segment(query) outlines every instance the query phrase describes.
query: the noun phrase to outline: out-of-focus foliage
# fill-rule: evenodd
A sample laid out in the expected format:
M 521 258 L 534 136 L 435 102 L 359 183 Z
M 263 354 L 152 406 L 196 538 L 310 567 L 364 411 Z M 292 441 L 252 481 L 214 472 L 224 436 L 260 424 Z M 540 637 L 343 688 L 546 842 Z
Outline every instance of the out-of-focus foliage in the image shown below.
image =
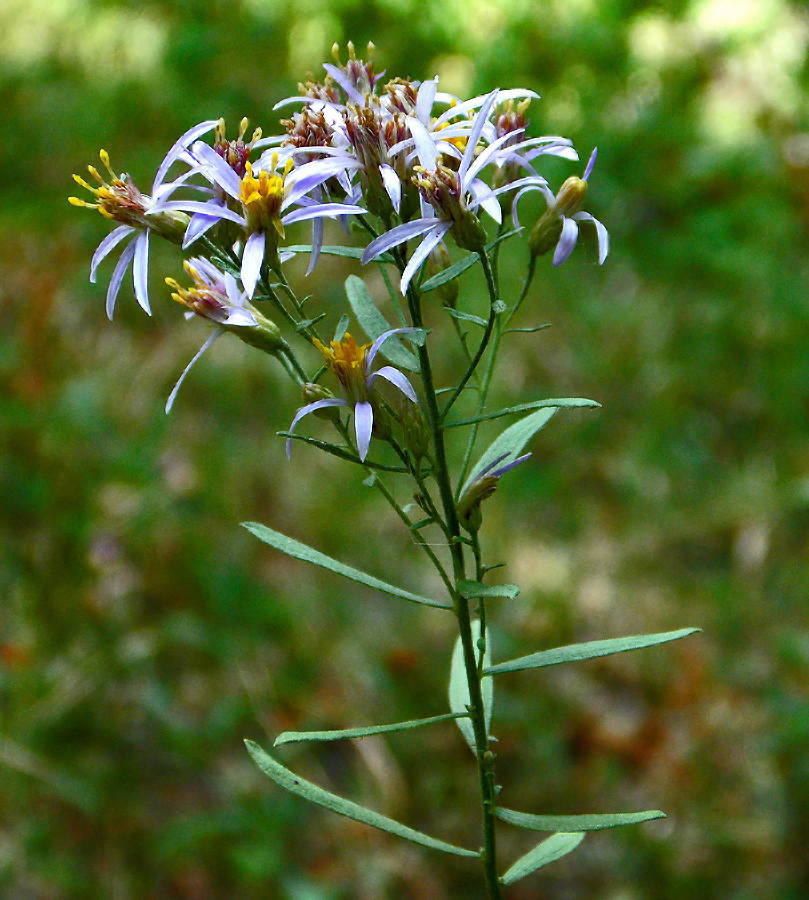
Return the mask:
M 326 58 L 332 41 L 376 42 L 380 68 L 416 78 L 440 74 L 443 88 L 465 93 L 519 85 L 539 90 L 531 131 L 569 135 L 584 156 L 601 147 L 587 208 L 610 227 L 613 252 L 602 270 L 579 251 L 561 270 L 541 269 L 521 325 L 552 323 L 550 331 L 515 337 L 503 368 L 502 397 L 592 396 L 603 411 L 562 411 L 534 444 L 534 455 L 486 509 L 489 540 L 524 591 L 494 614 L 495 659 L 567 642 L 697 624 L 705 633 L 681 645 L 574 667 L 501 676 L 496 721 L 505 805 L 556 814 L 661 806 L 671 818 L 618 833 L 591 835 L 578 851 L 509 896 L 614 900 L 799 900 L 809 893 L 804 844 L 809 827 L 809 544 L 809 111 L 806 7 L 786 0 L 693 0 L 664 4 L 567 0 L 453 0 L 428 5 L 410 0 L 180 0 L 139 5 L 89 0 L 4 0 L 0 5 L 0 78 L 4 115 L 0 154 L 0 454 L 0 894 L 15 900 L 446 898 L 478 896 L 477 871 L 309 809 L 271 787 L 252 766 L 240 741 L 295 727 L 346 727 L 443 713 L 452 622 L 337 582 L 270 552 L 236 526 L 243 519 L 263 521 L 343 559 L 414 586 L 429 578 L 401 531 L 352 472 L 302 446 L 288 465 L 275 431 L 286 426 L 297 401 L 267 360 L 226 338 L 194 370 L 168 419 L 161 408 L 174 380 L 202 340 L 203 326 L 185 323 L 161 286 L 161 274 L 178 275 L 177 257 L 157 251 L 152 264 L 155 319 L 147 321 L 124 288 L 114 326 L 102 316 L 107 266 L 94 287 L 87 283 L 89 256 L 106 229 L 99 217 L 69 208 L 70 179 L 104 148 L 145 188 L 165 150 L 192 123 L 220 115 L 276 129 L 272 105 Z M 290 752 L 285 758 L 319 783 L 452 841 L 477 841 L 469 754 L 451 723 L 413 734 Z M 305 288 L 328 303 L 354 265 L 323 260 Z M 514 859 L 529 843 L 503 826 L 501 846 Z M 517 284 L 525 259 L 509 249 L 504 281 Z M 556 162 L 554 187 L 574 169 Z

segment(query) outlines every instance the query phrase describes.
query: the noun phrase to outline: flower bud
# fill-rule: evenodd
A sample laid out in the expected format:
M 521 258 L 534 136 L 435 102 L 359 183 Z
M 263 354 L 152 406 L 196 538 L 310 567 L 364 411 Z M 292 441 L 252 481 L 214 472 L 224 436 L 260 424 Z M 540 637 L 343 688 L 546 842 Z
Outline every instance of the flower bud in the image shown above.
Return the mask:
M 564 221 L 556 214 L 555 210 L 549 209 L 539 219 L 532 230 L 528 241 L 529 253 L 534 257 L 546 254 L 555 248 L 561 236 Z
M 554 209 L 558 216 L 570 216 L 579 211 L 582 207 L 587 194 L 588 185 L 586 181 L 576 176 L 571 176 L 565 181 L 557 194 Z
M 430 446 L 430 434 L 419 406 L 408 399 L 403 397 L 400 409 L 400 421 L 405 446 L 412 456 L 417 467 L 419 466 L 422 459 L 428 454 Z
M 481 503 L 495 492 L 499 480 L 497 476 L 490 475 L 477 480 L 468 487 L 460 499 L 457 509 L 458 518 L 461 525 L 471 533 L 476 533 L 482 525 Z
M 441 273 L 451 266 L 451 260 L 444 244 L 440 243 L 429 255 L 426 265 L 428 275 L 432 277 Z M 455 278 L 437 287 L 436 293 L 444 306 L 452 309 L 456 308 L 459 292 L 458 280 Z

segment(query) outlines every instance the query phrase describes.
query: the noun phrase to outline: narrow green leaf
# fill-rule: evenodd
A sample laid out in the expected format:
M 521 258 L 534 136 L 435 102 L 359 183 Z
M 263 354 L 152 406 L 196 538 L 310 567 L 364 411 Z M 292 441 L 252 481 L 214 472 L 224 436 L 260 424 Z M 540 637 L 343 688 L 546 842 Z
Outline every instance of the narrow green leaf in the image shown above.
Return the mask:
M 460 311 L 446 305 L 444 308 L 449 315 L 458 320 L 463 321 L 470 322 L 479 326 L 485 328 L 487 324 L 486 320 L 478 316 Z
M 390 724 L 338 730 L 299 732 L 284 732 L 274 742 L 275 747 L 289 743 L 316 741 L 327 741 L 358 738 L 380 734 L 403 731 L 463 717 L 468 714 L 461 712 L 453 712 L 432 717 Z
M 500 880 L 503 885 L 508 885 L 530 874 L 540 868 L 558 859 L 574 850 L 584 838 L 584 833 L 557 833 L 543 841 L 528 853 L 516 861 L 507 871 Z
M 327 791 L 296 775 L 269 756 L 260 746 L 248 740 L 244 741 L 251 756 L 260 769 L 278 785 L 291 793 L 338 814 L 429 848 L 460 856 L 473 858 L 478 857 L 479 853 L 444 842 L 417 831 L 382 815 Z
M 491 675 L 590 659 L 602 657 L 622 652 L 649 647 L 679 639 L 701 631 L 699 628 L 685 628 L 669 632 L 593 641 L 570 645 L 539 652 L 522 657 L 484 669 L 483 675 Z
M 352 580 L 393 596 L 416 603 L 442 609 L 452 609 L 450 605 L 421 596 L 390 584 L 350 566 L 343 564 L 308 546 L 258 523 L 246 522 L 243 526 L 262 541 L 291 557 L 322 567 Z
M 527 327 L 518 327 L 505 329 L 504 334 L 513 333 L 524 333 L 529 334 L 538 332 L 547 329 L 551 327 L 550 322 L 539 326 Z
M 331 255 L 349 258 L 360 259 L 365 248 L 335 245 L 336 246 L 322 246 L 320 252 L 321 255 Z M 305 253 L 311 253 L 312 248 L 311 245 L 291 245 L 280 248 L 284 251 L 291 252 L 296 254 Z M 384 254 L 377 258 L 384 262 L 393 263 L 393 258 L 388 254 Z
M 325 318 L 326 313 L 322 313 L 312 318 L 300 321 L 295 328 L 296 332 L 301 333 L 313 325 Z
M 338 342 L 342 340 L 349 326 L 350 322 L 349 316 L 344 314 L 339 320 L 335 330 L 334 340 Z
M 421 292 L 428 292 L 452 280 L 474 265 L 480 259 L 476 253 L 472 253 L 465 257 L 461 260 L 424 282 L 420 288 Z M 499 243 L 519 234 L 523 229 L 517 229 L 502 235 L 485 247 L 488 253 Z
M 466 713 L 471 702 L 461 639 L 459 635 L 454 647 L 451 660 L 449 688 L 449 702 L 452 713 Z M 493 681 L 488 679 L 481 684 L 484 708 L 484 716 L 487 734 L 490 726 L 493 704 Z M 476 747 L 473 724 L 468 718 L 459 718 L 457 724 L 473 753 L 476 753 Z M 471 624 L 473 644 L 476 650 L 481 631 L 479 620 L 473 620 Z M 484 666 L 490 662 L 490 645 L 487 632 L 486 649 L 484 655 Z
M 654 810 L 631 813 L 571 815 L 536 815 L 524 813 L 500 807 L 496 807 L 495 812 L 496 817 L 513 825 L 534 831 L 571 832 L 586 832 L 636 824 L 667 817 L 662 811 Z
M 520 589 L 517 585 L 511 584 L 489 585 L 479 582 L 471 580 L 463 580 L 458 583 L 457 587 L 462 596 L 469 600 L 480 599 L 514 599 L 520 594 Z
M 601 404 L 595 401 L 583 398 L 555 398 L 516 405 L 493 412 L 465 419 L 453 421 L 444 424 L 444 428 L 460 427 L 517 413 L 538 409 L 555 408 L 600 408 Z
M 345 288 L 350 305 L 359 325 L 370 340 L 374 340 L 392 327 L 377 308 L 363 280 L 357 276 L 351 275 L 346 279 Z M 398 338 L 394 336 L 385 342 L 379 352 L 395 366 L 415 372 L 419 372 L 419 364 L 416 356 L 402 345 Z
M 343 447 L 321 440 L 305 436 L 301 434 L 284 431 L 278 431 L 277 435 L 314 446 L 321 450 L 339 458 L 371 469 L 399 473 L 407 473 L 407 469 L 403 467 L 377 463 L 372 460 L 367 459 L 363 461 L 355 454 Z
M 540 408 L 540 409 L 511 426 L 499 435 L 483 454 L 473 468 L 465 483 L 461 493 L 469 487 L 487 467 L 500 459 L 503 464 L 507 464 L 518 457 L 526 444 L 533 436 L 539 430 L 549 421 L 556 411 L 557 407 Z

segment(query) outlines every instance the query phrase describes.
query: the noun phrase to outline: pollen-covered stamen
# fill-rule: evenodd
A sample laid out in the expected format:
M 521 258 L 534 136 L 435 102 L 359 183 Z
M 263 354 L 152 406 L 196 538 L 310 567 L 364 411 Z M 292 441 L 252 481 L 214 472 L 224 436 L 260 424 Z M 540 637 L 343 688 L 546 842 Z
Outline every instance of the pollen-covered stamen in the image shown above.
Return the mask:
M 375 48 L 372 42 L 368 43 L 367 48 L 369 60 L 366 64 L 362 59 L 357 59 L 354 44 L 350 40 L 346 45 L 349 57 L 345 65 L 340 62 L 339 55 L 339 46 L 336 42 L 332 48 L 332 54 L 337 64 L 351 84 L 359 94 L 365 96 L 373 93 L 373 89 L 377 79 L 374 75 L 374 66 L 372 58 Z
M 411 81 L 407 79 L 395 78 L 387 82 L 383 88 L 383 92 L 387 95 L 386 104 L 392 112 L 399 112 L 409 116 L 415 116 L 417 107 L 417 90 Z
M 316 338 L 313 342 L 316 348 L 322 353 L 326 366 L 335 376 L 351 398 L 355 400 L 364 399 L 367 393 L 366 383 L 365 362 L 366 355 L 370 344 L 358 345 L 351 334 L 346 333 L 341 341 L 332 341 L 328 347 Z
M 151 198 L 142 194 L 127 174 L 123 173 L 119 176 L 110 167 L 109 155 L 105 150 L 101 150 L 99 156 L 109 175 L 109 182 L 104 178 L 93 165 L 88 166 L 88 171 L 100 186 L 94 187 L 79 175 L 73 174 L 74 181 L 94 195 L 95 202 L 89 202 L 76 197 L 68 198 L 71 205 L 95 209 L 106 218 L 132 226 L 141 227 L 148 224 L 144 214 L 152 205 Z
M 281 207 L 288 190 L 284 182 L 294 164 L 290 158 L 287 162 L 281 175 L 274 173 L 278 160 L 278 155 L 274 154 L 272 160 L 273 175 L 262 169 L 257 178 L 253 175 L 251 163 L 247 162 L 245 175 L 241 178 L 240 191 L 240 198 L 245 210 L 249 233 L 268 230 L 272 226 L 280 236 L 284 237 L 284 228 L 281 219 Z
M 457 173 L 439 161 L 435 171 L 430 171 L 418 166 L 414 167 L 415 174 L 412 181 L 419 189 L 424 197 L 436 210 L 443 219 L 455 222 L 460 220 L 467 212 L 465 200 L 462 196 Z
M 225 135 L 225 121 L 221 117 L 215 128 L 213 148 L 218 155 L 222 157 L 241 179 L 245 175 L 247 162 L 251 151 L 254 145 L 262 136 L 262 132 L 259 127 L 254 130 L 251 140 L 245 144 L 244 137 L 249 123 L 246 117 L 241 120 L 237 139 L 229 141 Z
M 189 262 L 185 260 L 184 267 L 193 282 L 193 286 L 188 288 L 183 287 L 174 278 L 166 278 L 165 282 L 173 291 L 172 298 L 200 316 L 219 322 L 225 321 L 230 304 L 226 293 L 211 285 Z
M 283 145 L 299 148 L 304 147 L 331 146 L 333 131 L 332 127 L 327 121 L 322 109 L 313 109 L 306 107 L 300 113 L 296 113 L 289 119 L 281 120 L 281 124 L 287 132 L 287 137 L 283 140 Z

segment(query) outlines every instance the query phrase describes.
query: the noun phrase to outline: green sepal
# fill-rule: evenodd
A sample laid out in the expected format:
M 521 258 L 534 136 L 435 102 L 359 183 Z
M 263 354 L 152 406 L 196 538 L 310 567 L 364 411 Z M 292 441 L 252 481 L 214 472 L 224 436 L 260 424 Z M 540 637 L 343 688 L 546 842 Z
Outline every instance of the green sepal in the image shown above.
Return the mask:
M 459 635 L 454 647 L 451 660 L 449 688 L 449 702 L 452 713 L 466 713 L 471 703 L 461 638 Z M 484 718 L 487 735 L 490 727 L 493 705 L 493 681 L 489 679 L 481 683 L 481 690 L 484 708 Z M 457 724 L 472 752 L 476 754 L 476 745 L 473 724 L 468 718 L 459 718 Z M 471 625 L 472 641 L 478 655 L 477 646 L 481 633 L 479 620 L 472 620 Z M 490 662 L 491 653 L 487 630 L 484 658 L 484 665 Z
M 701 631 L 699 628 L 685 628 L 668 632 L 594 641 L 574 644 L 539 652 L 522 657 L 484 669 L 483 675 L 490 675 L 548 666 L 562 663 L 573 662 L 602 657 L 622 652 L 654 646 L 676 640 Z
M 398 473 L 407 473 L 408 469 L 403 467 L 378 463 L 367 459 L 363 461 L 360 457 L 343 447 L 321 440 L 296 433 L 292 433 L 285 431 L 278 431 L 277 436 L 309 444 L 332 455 L 344 460 L 361 465 L 370 469 Z
M 418 595 L 390 584 L 350 566 L 343 564 L 308 546 L 258 523 L 246 522 L 241 525 L 265 543 L 293 558 L 308 562 L 395 597 L 419 604 L 442 609 L 452 609 L 450 605 Z
M 458 262 L 425 281 L 420 287 L 422 293 L 431 291 L 454 279 L 479 261 L 478 253 L 471 253 Z M 523 229 L 516 229 L 502 235 L 486 246 L 487 253 L 500 243 L 520 233 Z
M 328 741 L 359 738 L 375 735 L 408 730 L 432 724 L 468 716 L 466 712 L 452 712 L 437 716 L 384 725 L 370 726 L 338 730 L 299 732 L 285 732 L 278 736 L 274 743 L 274 747 L 289 743 L 295 743 L 313 741 Z
M 386 331 L 392 330 L 392 327 L 377 308 L 363 280 L 357 276 L 351 275 L 346 279 L 345 286 L 346 294 L 358 323 L 369 339 L 373 341 Z M 419 363 L 416 355 L 402 345 L 396 337 L 390 337 L 378 351 L 395 366 L 414 372 L 419 372 Z
M 489 585 L 473 580 L 463 580 L 457 583 L 457 588 L 460 594 L 468 600 L 483 599 L 514 599 L 520 594 L 520 589 L 517 585 L 511 584 Z
M 514 460 L 519 456 L 525 445 L 550 419 L 555 413 L 558 407 L 554 406 L 540 409 L 516 423 L 512 425 L 499 435 L 478 460 L 467 479 L 460 493 L 461 496 L 487 467 L 495 463 L 505 465 Z
M 478 852 L 459 847 L 431 837 L 353 802 L 338 796 L 296 775 L 272 758 L 258 745 L 246 739 L 247 749 L 256 764 L 274 782 L 289 792 L 335 813 L 429 848 L 464 857 L 474 858 L 479 856 Z
M 595 401 L 583 398 L 555 398 L 516 405 L 489 413 L 465 419 L 448 422 L 443 425 L 444 428 L 460 427 L 498 418 L 517 413 L 533 410 L 551 408 L 555 409 L 564 408 L 600 408 L 601 404 Z
M 584 833 L 557 833 L 543 841 L 514 863 L 499 880 L 504 885 L 508 885 L 526 876 L 569 853 L 580 844 L 584 837 Z
M 332 246 L 323 246 L 320 250 L 320 255 L 330 255 L 356 259 L 361 259 L 364 248 L 334 245 Z M 284 251 L 297 254 L 304 253 L 311 253 L 312 249 L 312 245 L 291 245 L 282 247 Z M 382 254 L 377 258 L 381 261 L 389 263 L 395 263 L 394 259 L 388 254 Z
M 667 817 L 661 810 L 653 810 L 631 813 L 571 815 L 535 815 L 498 807 L 494 810 L 496 817 L 510 824 L 533 831 L 566 832 L 587 832 L 637 824 Z
M 458 320 L 472 323 L 484 328 L 487 326 L 487 322 L 481 317 L 460 311 L 447 306 L 443 307 L 449 315 Z

